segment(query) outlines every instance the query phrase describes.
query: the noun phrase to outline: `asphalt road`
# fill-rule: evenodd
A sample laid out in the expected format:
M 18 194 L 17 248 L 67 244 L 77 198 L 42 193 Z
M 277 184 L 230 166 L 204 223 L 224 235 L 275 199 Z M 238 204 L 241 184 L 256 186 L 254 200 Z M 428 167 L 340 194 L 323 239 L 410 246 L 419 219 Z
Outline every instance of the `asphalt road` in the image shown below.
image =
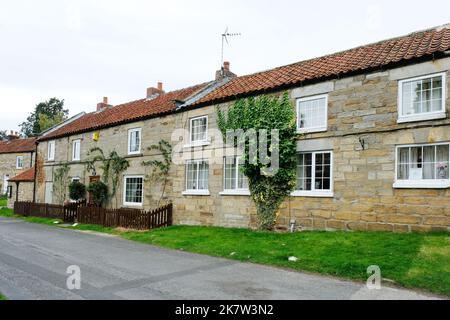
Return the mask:
M 259 300 L 266 299 L 429 299 L 434 297 L 411 291 L 385 287 L 380 290 L 368 290 L 363 284 L 257 265 L 164 249 L 129 241 L 111 236 L 63 229 L 29 223 L 22 221 L 0 217 L 0 291 L 10 299 L 255 299 Z M 81 290 L 68 290 L 66 283 L 68 277 L 67 268 L 73 265 L 79 266 L 81 273 Z

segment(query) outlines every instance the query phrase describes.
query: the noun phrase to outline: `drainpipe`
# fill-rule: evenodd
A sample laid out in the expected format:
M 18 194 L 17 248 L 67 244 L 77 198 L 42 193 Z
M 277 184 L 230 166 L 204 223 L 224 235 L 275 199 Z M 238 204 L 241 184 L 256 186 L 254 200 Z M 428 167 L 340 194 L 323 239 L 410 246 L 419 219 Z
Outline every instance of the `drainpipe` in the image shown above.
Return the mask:
M 38 145 L 38 141 L 35 142 L 36 147 L 35 148 L 34 165 L 34 173 L 33 190 L 33 203 L 37 202 L 36 201 L 36 188 L 37 170 L 37 165 Z
M 18 196 L 19 194 L 19 186 L 20 182 L 16 181 L 16 202 L 20 201 L 19 200 Z

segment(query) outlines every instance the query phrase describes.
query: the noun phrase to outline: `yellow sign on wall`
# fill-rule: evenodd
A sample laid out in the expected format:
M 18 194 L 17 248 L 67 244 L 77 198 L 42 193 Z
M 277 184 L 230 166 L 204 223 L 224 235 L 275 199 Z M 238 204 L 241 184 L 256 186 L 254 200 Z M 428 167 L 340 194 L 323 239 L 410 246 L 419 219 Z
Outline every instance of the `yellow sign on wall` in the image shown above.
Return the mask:
M 95 141 L 98 141 L 100 137 L 100 132 L 96 131 L 98 132 L 94 132 L 93 135 L 92 139 Z

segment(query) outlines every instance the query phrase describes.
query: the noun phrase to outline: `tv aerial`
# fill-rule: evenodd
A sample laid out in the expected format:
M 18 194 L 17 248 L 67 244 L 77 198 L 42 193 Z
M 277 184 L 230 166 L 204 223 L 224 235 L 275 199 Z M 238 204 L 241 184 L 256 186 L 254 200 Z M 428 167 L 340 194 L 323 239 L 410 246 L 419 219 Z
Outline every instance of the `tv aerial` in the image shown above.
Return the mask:
M 228 26 L 227 26 L 224 32 L 221 36 L 222 36 L 222 42 L 221 59 L 221 67 L 223 67 L 224 59 L 224 45 L 225 41 L 228 45 L 228 38 L 231 37 L 241 36 L 241 33 L 230 33 L 228 30 Z

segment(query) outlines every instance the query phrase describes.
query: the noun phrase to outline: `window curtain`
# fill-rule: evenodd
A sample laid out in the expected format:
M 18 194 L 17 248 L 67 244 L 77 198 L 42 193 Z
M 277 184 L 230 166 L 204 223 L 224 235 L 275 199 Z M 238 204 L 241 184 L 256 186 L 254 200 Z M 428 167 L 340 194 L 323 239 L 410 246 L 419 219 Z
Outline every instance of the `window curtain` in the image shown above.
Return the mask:
M 408 168 L 409 164 L 409 148 L 400 148 L 399 151 L 399 160 L 398 175 L 398 179 L 403 180 L 407 180 L 409 177 L 409 172 Z
M 448 179 L 449 177 L 449 146 L 447 145 L 438 145 L 436 151 L 436 179 Z
M 435 179 L 435 146 L 431 146 L 427 147 L 423 147 L 423 179 Z

